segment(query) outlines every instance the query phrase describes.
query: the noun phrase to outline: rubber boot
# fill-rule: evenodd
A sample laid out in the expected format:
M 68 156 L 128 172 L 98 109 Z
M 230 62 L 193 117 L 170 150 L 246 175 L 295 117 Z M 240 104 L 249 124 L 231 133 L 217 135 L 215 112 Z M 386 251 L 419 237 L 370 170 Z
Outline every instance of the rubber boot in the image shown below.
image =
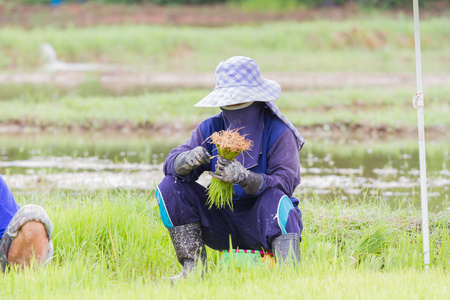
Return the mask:
M 203 240 L 202 239 L 202 232 L 200 223 L 199 222 L 178 226 L 168 229 L 178 260 L 183 267 L 182 271 L 179 275 L 168 278 L 172 283 L 186 278 L 191 273 L 195 273 L 196 271 L 199 255 L 203 266 L 206 264 L 206 252 Z
M 300 239 L 297 233 L 287 233 L 282 235 L 275 238 L 271 245 L 272 245 L 272 250 L 278 263 L 285 264 L 285 265 L 290 264 L 296 264 L 294 265 L 300 264 L 301 260 L 300 245 Z

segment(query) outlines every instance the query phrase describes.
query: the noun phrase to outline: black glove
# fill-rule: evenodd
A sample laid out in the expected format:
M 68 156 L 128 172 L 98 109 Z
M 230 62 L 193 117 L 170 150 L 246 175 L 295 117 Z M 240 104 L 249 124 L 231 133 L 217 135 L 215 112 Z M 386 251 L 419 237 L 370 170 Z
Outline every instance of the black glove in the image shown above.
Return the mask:
M 189 151 L 182 152 L 175 158 L 174 163 L 174 169 L 177 174 L 182 175 L 188 175 L 191 171 L 199 166 L 210 162 L 211 155 L 209 153 L 205 148 L 201 146 L 197 146 L 197 147 Z
M 238 184 L 242 187 L 247 194 L 252 194 L 257 192 L 263 184 L 264 178 L 261 174 L 255 173 L 248 170 L 243 167 L 242 164 L 235 160 L 231 161 L 221 157 L 218 157 L 216 168 L 216 173 L 210 172 L 210 175 L 219 180 Z

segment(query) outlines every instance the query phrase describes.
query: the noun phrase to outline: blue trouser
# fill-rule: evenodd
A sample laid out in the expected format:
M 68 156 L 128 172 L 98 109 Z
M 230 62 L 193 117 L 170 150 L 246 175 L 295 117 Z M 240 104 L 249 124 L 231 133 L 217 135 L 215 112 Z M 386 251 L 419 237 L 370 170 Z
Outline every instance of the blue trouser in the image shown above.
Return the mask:
M 243 205 L 236 201 L 232 212 L 228 207 L 219 210 L 214 207 L 210 209 L 206 206 L 207 196 L 205 187 L 195 182 L 187 182 L 168 175 L 162 180 L 156 191 L 156 197 L 158 201 L 161 217 L 164 225 L 168 228 L 197 222 L 201 222 L 204 242 L 208 247 L 218 250 L 230 249 L 230 236 L 233 248 L 250 249 L 263 249 L 270 250 L 273 239 L 285 233 L 296 233 L 301 237 L 302 227 L 302 216 L 300 210 L 294 206 L 288 196 L 276 189 L 269 189 L 256 198 L 255 203 Z

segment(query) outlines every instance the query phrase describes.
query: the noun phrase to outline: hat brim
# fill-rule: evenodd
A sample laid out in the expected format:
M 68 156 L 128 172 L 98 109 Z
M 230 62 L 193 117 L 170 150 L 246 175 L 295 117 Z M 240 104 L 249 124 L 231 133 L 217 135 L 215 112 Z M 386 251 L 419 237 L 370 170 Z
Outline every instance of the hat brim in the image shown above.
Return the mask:
M 262 101 L 260 102 L 274 101 L 278 98 L 281 92 L 281 87 L 277 82 L 263 78 L 263 82 L 261 85 L 253 87 L 245 86 L 226 87 L 220 88 L 216 88 L 209 94 L 193 106 L 199 107 L 218 107 L 244 103 L 254 101 Z

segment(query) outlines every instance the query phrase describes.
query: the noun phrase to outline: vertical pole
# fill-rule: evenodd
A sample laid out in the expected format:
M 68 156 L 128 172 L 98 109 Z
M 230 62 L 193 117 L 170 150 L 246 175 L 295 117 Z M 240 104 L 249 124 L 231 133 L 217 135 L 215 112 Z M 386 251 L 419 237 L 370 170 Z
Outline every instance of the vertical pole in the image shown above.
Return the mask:
M 423 244 L 424 263 L 426 271 L 428 271 L 430 261 L 429 240 L 428 213 L 427 186 L 426 165 L 425 144 L 424 121 L 424 103 L 422 87 L 421 55 L 420 42 L 419 11 L 418 0 L 413 0 L 414 24 L 415 50 L 417 92 L 413 99 L 413 106 L 417 109 L 418 117 L 418 133 L 419 145 L 420 167 L 421 204 L 422 212 L 422 222 Z

